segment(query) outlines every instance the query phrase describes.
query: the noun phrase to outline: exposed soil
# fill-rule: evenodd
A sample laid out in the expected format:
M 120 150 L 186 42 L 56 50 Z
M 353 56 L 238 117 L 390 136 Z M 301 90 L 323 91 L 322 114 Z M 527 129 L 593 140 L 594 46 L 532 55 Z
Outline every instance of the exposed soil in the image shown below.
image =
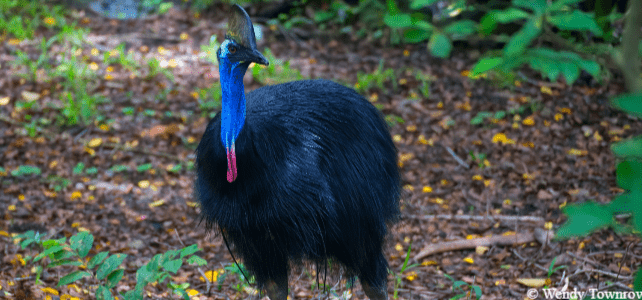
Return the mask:
M 296 42 L 283 36 L 280 31 L 265 27 L 259 47 L 269 47 L 278 58 L 287 61 L 307 78 L 328 78 L 354 86 L 359 72 L 374 72 L 381 60 L 396 72 L 395 85 L 388 81 L 384 89 L 372 88 L 364 96 L 382 107 L 382 113 L 402 118 L 390 128 L 400 153 L 400 164 L 403 177 L 402 218 L 392 229 L 385 251 L 392 271 L 399 273 L 408 247 L 412 244 L 410 262 L 420 265 L 403 273 L 398 296 L 403 299 L 446 299 L 454 296 L 453 283 L 442 274 L 481 287 L 484 299 L 524 299 L 529 287 L 517 281 L 526 278 L 546 279 L 550 264 L 567 267 L 553 272 L 549 286 L 585 290 L 615 283 L 609 290 L 630 291 L 633 273 L 642 262 L 642 244 L 637 237 L 618 235 L 611 230 L 599 231 L 585 238 L 541 244 L 532 239 L 517 245 L 493 245 L 486 249 L 471 247 L 416 257 L 427 246 L 471 238 L 512 234 L 529 237 L 536 229 L 557 228 L 566 220 L 560 209 L 565 205 L 591 200 L 606 202 L 622 191 L 615 186 L 614 158 L 609 147 L 613 142 L 642 133 L 639 121 L 609 107 L 607 99 L 623 91 L 621 79 L 600 85 L 586 81 L 570 86 L 563 83 L 546 83 L 536 74 L 523 69 L 525 77 L 510 88 L 497 88 L 487 78 L 471 79 L 465 76 L 479 57 L 479 50 L 459 47 L 449 60 L 434 59 L 423 45 L 383 47 L 381 41 L 361 40 L 345 35 L 326 35 Z M 125 278 L 117 289 L 122 292 L 134 288 L 136 270 L 155 254 L 197 243 L 209 265 L 202 270 L 217 270 L 233 261 L 220 237 L 206 231 L 191 191 L 195 173 L 186 167 L 205 128 L 209 111 L 202 111 L 192 93 L 196 87 L 205 88 L 218 81 L 218 70 L 197 53 L 213 34 L 223 36 L 225 11 L 215 11 L 196 17 L 186 12 L 173 10 L 168 14 L 143 20 L 115 21 L 82 12 L 77 16 L 83 26 L 92 29 L 81 56 L 100 65 L 94 90 L 111 101 L 99 106 L 99 114 L 115 121 L 66 128 L 48 125 L 34 137 L 24 136 L 25 114 L 54 118 L 55 110 L 20 111 L 14 107 L 25 91 L 38 94 L 41 108 L 56 100 L 47 93 L 57 85 L 18 78 L 19 67 L 11 66 L 15 49 L 34 52 L 37 47 L 26 42 L 14 46 L 6 39 L 0 51 L 0 97 L 10 97 L 10 103 L 0 106 L 0 164 L 9 174 L 2 174 L 0 194 L 0 232 L 11 234 L 37 229 L 52 238 L 69 237 L 83 228 L 94 234 L 96 250 L 127 253 Z M 69 269 L 60 268 L 43 272 L 43 285 L 35 286 L 30 264 L 22 266 L 16 255 L 33 255 L 33 250 L 22 250 L 7 236 L 0 236 L 4 246 L 0 253 L 0 287 L 21 299 L 44 299 L 43 286 L 85 299 L 93 298 L 95 281 L 79 281 L 80 290 L 55 285 Z M 139 57 L 154 56 L 175 62 L 173 82 L 160 75 L 145 81 L 117 64 L 109 72 L 101 54 L 122 42 Z M 188 282 L 201 299 L 248 298 L 247 290 L 236 291 L 239 278 L 230 275 L 220 289 L 208 292 L 197 268 L 185 265 L 173 279 L 177 282 Z M 290 277 L 290 297 L 299 298 L 318 297 L 318 291 L 311 289 L 317 278 L 314 265 L 293 268 Z M 350 290 L 339 267 L 333 266 L 327 281 L 336 294 L 363 300 L 364 295 L 359 284 Z M 523 110 L 497 121 L 487 120 L 480 125 L 471 125 L 470 121 L 481 111 L 505 111 L 522 106 Z M 15 177 L 10 173 L 20 165 L 39 166 L 43 174 Z M 168 287 L 161 285 L 147 287 L 151 299 L 170 298 Z M 97 169 L 97 174 L 75 174 L 71 171 L 80 162 Z M 49 176 L 70 179 L 71 185 L 56 192 L 55 182 L 44 180 Z M 428 98 L 419 92 L 418 73 L 430 82 Z M 260 85 L 248 74 L 245 87 L 252 90 Z M 110 169 L 117 164 L 129 166 L 131 171 L 117 172 Z M 150 163 L 152 169 L 139 173 L 135 167 Z M 389 277 L 390 299 L 395 289 L 394 276 Z M 122 113 L 124 107 L 136 107 L 133 116 Z M 180 162 L 184 167 L 178 172 L 167 171 Z M 470 158 L 485 153 L 487 161 Z M 164 91 L 169 91 L 165 99 L 155 99 Z M 155 116 L 145 116 L 145 110 L 155 110 Z M 92 48 L 97 48 L 101 55 L 92 55 Z

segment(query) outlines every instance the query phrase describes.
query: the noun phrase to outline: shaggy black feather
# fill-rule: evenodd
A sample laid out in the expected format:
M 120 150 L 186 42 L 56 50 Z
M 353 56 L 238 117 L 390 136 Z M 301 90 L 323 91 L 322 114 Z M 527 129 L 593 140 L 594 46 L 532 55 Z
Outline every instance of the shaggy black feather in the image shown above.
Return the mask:
M 227 161 L 225 148 L 220 137 L 221 127 L 220 114 L 210 121 L 196 152 L 197 177 L 195 191 L 208 225 L 215 225 L 235 247 L 236 254 L 241 258 L 260 284 L 276 278 L 287 278 L 288 262 L 304 259 L 324 262 L 328 258 L 335 258 L 371 286 L 385 289 L 388 265 L 381 251 L 388 225 L 399 217 L 400 176 L 397 166 L 397 153 L 386 124 L 380 112 L 364 98 L 353 90 L 327 80 L 305 80 L 259 88 L 247 94 L 246 119 L 235 145 L 237 158 L 238 178 L 231 183 L 226 180 Z

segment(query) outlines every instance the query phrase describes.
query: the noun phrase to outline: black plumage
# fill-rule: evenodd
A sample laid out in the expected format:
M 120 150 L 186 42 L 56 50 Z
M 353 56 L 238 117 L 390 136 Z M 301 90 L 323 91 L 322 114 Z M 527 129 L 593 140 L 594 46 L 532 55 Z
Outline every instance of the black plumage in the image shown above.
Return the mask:
M 235 251 L 271 298 L 286 299 L 288 262 L 304 259 L 325 263 L 326 258 L 335 258 L 358 276 L 368 296 L 375 299 L 386 299 L 387 263 L 381 251 L 388 225 L 399 216 L 399 174 L 397 166 L 397 153 L 386 124 L 380 112 L 364 98 L 353 90 L 328 80 L 306 80 L 262 87 L 230 101 L 245 101 L 244 123 L 237 136 L 226 145 L 226 138 L 231 129 L 221 121 L 221 115 L 234 119 L 243 118 L 239 112 L 226 112 L 226 107 L 239 108 L 238 103 L 223 105 L 223 111 L 210 121 L 197 149 L 195 193 L 201 204 L 203 214 L 209 225 L 215 225 L 235 247 Z M 242 77 L 221 74 L 223 89 L 243 89 Z M 219 54 L 219 64 L 235 63 L 230 54 Z M 233 53 L 253 50 L 234 43 Z M 220 65 L 220 72 L 241 72 L 233 68 L 229 71 Z M 248 60 L 240 62 L 241 67 L 249 65 Z

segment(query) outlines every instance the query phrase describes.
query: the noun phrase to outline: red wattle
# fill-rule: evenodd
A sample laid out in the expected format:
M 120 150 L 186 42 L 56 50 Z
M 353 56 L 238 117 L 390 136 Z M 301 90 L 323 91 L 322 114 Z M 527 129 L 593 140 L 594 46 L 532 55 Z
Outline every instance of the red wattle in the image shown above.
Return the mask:
M 228 166 L 227 173 L 227 181 L 231 183 L 232 182 L 233 182 L 237 177 L 236 156 L 234 147 L 233 145 L 231 149 L 226 149 L 227 157 L 227 162 Z

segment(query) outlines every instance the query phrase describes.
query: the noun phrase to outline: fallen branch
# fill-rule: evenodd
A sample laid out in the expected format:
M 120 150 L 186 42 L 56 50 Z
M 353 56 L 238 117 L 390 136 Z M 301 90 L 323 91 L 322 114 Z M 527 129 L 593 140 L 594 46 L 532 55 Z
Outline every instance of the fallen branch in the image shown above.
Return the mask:
M 464 160 L 457 156 L 457 155 L 451 148 L 447 146 L 443 146 L 447 151 L 459 164 L 467 169 L 468 169 L 471 167 L 467 164 L 466 164 Z
M 539 223 L 544 223 L 545 221 L 542 217 L 528 216 L 511 216 L 503 215 L 483 216 L 461 215 L 431 215 L 425 216 L 407 215 L 407 217 L 415 219 L 432 221 L 436 219 L 445 220 L 455 220 L 478 221 L 489 221 L 493 222 L 500 221 L 532 222 Z
M 429 245 L 420 251 L 414 258 L 417 261 L 433 254 L 450 251 L 468 249 L 473 249 L 479 246 L 483 246 L 487 247 L 494 246 L 510 246 L 528 243 L 536 241 L 543 244 L 550 240 L 553 234 L 553 231 L 547 231 L 537 228 L 531 233 L 522 233 L 513 235 L 501 236 L 495 236 L 466 240 L 453 241 Z

